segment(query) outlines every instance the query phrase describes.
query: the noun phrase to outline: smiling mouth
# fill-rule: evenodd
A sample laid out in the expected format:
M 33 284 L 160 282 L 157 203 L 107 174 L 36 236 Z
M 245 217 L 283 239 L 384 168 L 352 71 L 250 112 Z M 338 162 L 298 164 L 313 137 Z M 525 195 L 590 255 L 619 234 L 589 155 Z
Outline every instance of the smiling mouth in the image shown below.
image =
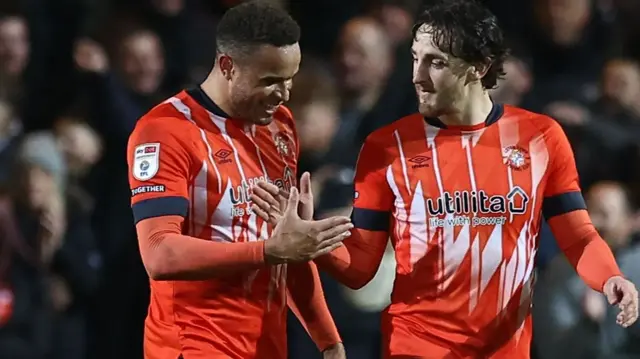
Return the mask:
M 272 114 L 277 110 L 280 105 L 281 104 L 278 104 L 274 105 L 266 105 L 265 108 L 265 112 L 269 113 L 267 114 Z

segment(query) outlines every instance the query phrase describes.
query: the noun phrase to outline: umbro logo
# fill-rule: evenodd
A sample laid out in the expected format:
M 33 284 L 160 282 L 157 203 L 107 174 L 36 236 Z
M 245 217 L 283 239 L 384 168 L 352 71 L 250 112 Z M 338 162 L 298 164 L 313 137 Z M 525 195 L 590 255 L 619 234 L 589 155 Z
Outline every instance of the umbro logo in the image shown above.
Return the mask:
M 217 163 L 222 164 L 230 163 L 232 162 L 231 158 L 229 158 L 232 153 L 232 152 L 226 149 L 219 149 L 213 156 L 217 159 Z
M 412 164 L 412 168 L 422 168 L 429 167 L 430 165 L 431 157 L 422 155 L 418 155 L 418 156 L 413 157 L 408 160 Z

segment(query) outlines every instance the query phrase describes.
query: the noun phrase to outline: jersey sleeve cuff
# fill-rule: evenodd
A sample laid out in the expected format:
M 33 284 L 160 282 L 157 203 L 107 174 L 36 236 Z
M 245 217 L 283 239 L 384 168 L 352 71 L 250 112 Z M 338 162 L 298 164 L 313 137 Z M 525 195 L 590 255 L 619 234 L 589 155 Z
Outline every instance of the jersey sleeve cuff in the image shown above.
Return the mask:
M 173 216 L 171 215 L 186 217 L 188 212 L 189 202 L 187 198 L 179 196 L 168 196 L 166 197 L 162 197 L 146 199 L 133 204 L 132 208 L 135 224 L 146 219 L 164 216 Z
M 388 232 L 390 224 L 390 212 L 386 211 L 354 207 L 352 212 L 351 219 L 353 225 L 357 228 L 372 231 Z
M 582 210 L 587 208 L 582 195 L 580 191 L 576 191 L 572 192 L 567 192 L 544 198 L 543 203 L 543 208 L 542 208 L 545 219 L 548 220 L 553 217 L 578 210 Z

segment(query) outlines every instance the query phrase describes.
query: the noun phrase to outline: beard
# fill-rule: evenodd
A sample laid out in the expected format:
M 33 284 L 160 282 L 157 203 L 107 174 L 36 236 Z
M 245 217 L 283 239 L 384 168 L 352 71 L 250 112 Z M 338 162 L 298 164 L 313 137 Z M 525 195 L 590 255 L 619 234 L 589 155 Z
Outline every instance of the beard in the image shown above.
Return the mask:
M 418 100 L 420 114 L 425 117 L 430 118 L 435 118 L 455 112 L 456 112 L 456 101 L 461 98 L 461 92 L 456 88 L 452 86 L 451 87 L 447 87 L 435 92 L 431 92 L 427 93 L 416 88 L 416 92 Z
M 444 109 L 429 103 L 419 103 L 419 110 L 420 114 L 424 117 L 431 118 L 436 118 L 441 116 L 447 113 L 448 112 Z

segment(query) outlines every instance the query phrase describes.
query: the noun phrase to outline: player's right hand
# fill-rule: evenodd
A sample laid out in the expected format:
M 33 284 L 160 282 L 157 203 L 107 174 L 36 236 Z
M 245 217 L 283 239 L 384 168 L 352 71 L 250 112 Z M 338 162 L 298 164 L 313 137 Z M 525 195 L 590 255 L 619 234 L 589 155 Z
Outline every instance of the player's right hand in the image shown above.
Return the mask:
M 298 208 L 300 197 L 297 188 L 292 188 L 282 217 L 275 227 L 271 237 L 265 243 L 265 258 L 268 264 L 279 264 L 291 262 L 302 262 L 311 260 L 328 253 L 342 245 L 342 241 L 350 236 L 350 231 L 353 227 L 348 217 L 337 216 L 317 221 L 301 219 L 298 214 Z
M 626 328 L 630 326 L 636 322 L 639 316 L 638 309 L 638 292 L 634 284 L 627 279 L 620 276 L 610 277 L 604 285 L 603 292 L 611 305 L 617 305 L 621 311 L 617 317 L 617 323 Z

